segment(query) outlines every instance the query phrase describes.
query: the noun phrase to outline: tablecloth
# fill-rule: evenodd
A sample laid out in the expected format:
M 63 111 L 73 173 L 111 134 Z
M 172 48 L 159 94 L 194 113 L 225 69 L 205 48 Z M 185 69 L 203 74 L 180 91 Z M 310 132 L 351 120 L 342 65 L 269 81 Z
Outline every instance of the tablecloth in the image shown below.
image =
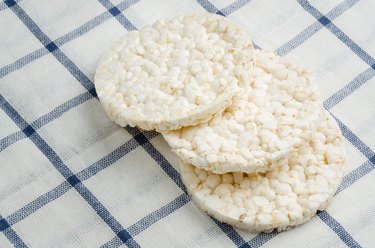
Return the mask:
M 370 0 L 326 0 L 279 0 L 275 1 L 247 0 L 226 1 L 222 0 L 98 0 L 54 0 L 7 0 L 0 3 L 0 247 L 262 247 L 375 247 L 375 172 L 375 99 L 375 2 Z M 242 25 L 248 31 L 256 46 L 262 49 L 271 50 L 297 61 L 314 71 L 324 99 L 324 106 L 337 120 L 345 138 L 348 162 L 343 180 L 330 206 L 303 226 L 282 233 L 250 234 L 219 222 L 199 210 L 190 199 L 180 178 L 177 159 L 161 136 L 155 132 L 142 132 L 135 128 L 121 128 L 108 119 L 98 101 L 93 81 L 96 66 L 100 58 L 114 41 L 128 32 L 152 23 L 156 20 L 194 12 L 201 13 L 206 11 L 226 16 Z

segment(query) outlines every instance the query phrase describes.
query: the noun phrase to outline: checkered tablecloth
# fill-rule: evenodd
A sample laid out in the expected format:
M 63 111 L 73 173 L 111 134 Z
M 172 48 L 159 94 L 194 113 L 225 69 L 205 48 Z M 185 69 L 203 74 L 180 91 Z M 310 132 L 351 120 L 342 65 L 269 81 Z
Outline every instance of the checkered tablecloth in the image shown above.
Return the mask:
M 292 1 L 238 0 L 234 1 L 214 0 L 98 0 L 28 0 L 7 0 L 0 3 L 0 247 L 258 247 L 375 247 L 375 152 L 375 1 L 338 0 Z M 213 12 L 227 16 L 240 24 L 248 31 L 257 47 L 277 51 L 280 55 L 290 57 L 311 68 L 316 74 L 316 79 L 321 88 L 325 107 L 337 120 L 346 139 L 348 162 L 344 179 L 328 209 L 320 213 L 305 225 L 286 232 L 254 235 L 235 229 L 204 214 L 192 203 L 180 178 L 176 158 L 161 136 L 154 132 L 142 132 L 133 128 L 119 128 L 107 118 L 97 99 L 93 79 L 98 60 L 114 41 L 131 30 L 150 24 L 158 19 L 195 12 Z

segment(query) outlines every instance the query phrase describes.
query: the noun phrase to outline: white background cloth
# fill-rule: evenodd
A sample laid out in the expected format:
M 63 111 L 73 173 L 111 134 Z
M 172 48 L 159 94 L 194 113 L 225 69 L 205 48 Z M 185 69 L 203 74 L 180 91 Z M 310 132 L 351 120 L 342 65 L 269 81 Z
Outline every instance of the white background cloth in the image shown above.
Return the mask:
M 222 0 L 125 0 L 83 0 L 44 0 L 22 1 L 6 0 L 0 6 L 0 247 L 190 247 L 375 247 L 375 172 L 375 99 L 375 2 L 371 0 L 292 1 L 288 0 L 267 1 L 257 0 L 226 1 Z M 97 99 L 93 84 L 95 69 L 99 59 L 114 41 L 131 30 L 142 27 L 159 19 L 188 13 L 205 11 L 216 12 L 227 16 L 240 24 L 248 31 L 256 45 L 262 49 L 275 50 L 281 55 L 295 59 L 314 71 L 324 99 L 324 106 L 337 118 L 346 140 L 348 163 L 343 181 L 331 205 L 306 224 L 287 232 L 255 235 L 244 232 L 218 222 L 200 211 L 189 199 L 178 175 L 177 159 L 160 135 L 154 132 L 140 132 L 136 129 L 118 127 L 107 118 Z

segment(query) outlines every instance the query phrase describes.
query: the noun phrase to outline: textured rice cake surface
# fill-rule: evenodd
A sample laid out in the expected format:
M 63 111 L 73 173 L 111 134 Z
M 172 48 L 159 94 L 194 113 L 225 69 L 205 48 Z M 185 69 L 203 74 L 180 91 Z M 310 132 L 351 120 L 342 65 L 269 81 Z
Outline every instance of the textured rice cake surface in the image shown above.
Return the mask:
M 182 163 L 180 165 L 181 177 L 196 204 L 198 205 L 210 215 L 221 221 L 252 232 L 271 231 L 275 229 L 281 231 L 303 223 L 310 219 L 319 210 L 324 210 L 337 189 L 342 177 L 345 159 L 342 136 L 337 124 L 326 110 L 322 115 L 319 124 L 314 133 L 310 142 L 305 144 L 291 158 L 280 160 L 272 172 L 247 174 L 240 173 L 215 174 L 197 168 L 191 165 Z
M 265 52 L 254 49 L 251 61 L 254 65 L 251 72 L 242 75 L 249 78 L 241 80 L 240 84 L 241 92 L 235 99 L 230 107 L 224 111 L 221 116 L 216 116 L 207 123 L 168 132 L 163 135 L 176 154 L 186 163 L 192 164 L 200 168 L 212 171 L 219 174 L 229 172 L 263 172 L 271 170 L 277 160 L 288 156 L 308 139 L 319 116 L 321 105 L 319 100 L 317 87 L 311 80 L 310 73 L 271 52 Z
M 115 43 L 107 54 L 103 57 L 98 66 L 95 77 L 95 86 L 100 100 L 110 118 L 121 126 L 137 126 L 146 130 L 155 129 L 160 132 L 198 124 L 207 121 L 230 105 L 234 96 L 238 90 L 238 85 L 243 69 L 243 57 L 254 48 L 248 35 L 242 28 L 225 17 L 209 14 L 177 17 L 173 19 L 157 21 L 151 26 L 144 27 L 138 31 L 132 31 Z

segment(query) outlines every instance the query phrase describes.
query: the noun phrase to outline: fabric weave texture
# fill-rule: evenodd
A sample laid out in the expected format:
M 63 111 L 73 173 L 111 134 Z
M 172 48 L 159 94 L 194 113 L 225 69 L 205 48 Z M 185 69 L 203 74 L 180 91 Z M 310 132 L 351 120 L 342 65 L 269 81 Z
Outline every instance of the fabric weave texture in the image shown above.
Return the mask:
M 299 0 L 295 1 L 225 0 L 107 0 L 91 1 L 6 0 L 0 3 L 0 247 L 243 247 L 375 247 L 375 188 L 372 184 L 375 180 L 375 47 L 375 2 L 370 0 Z M 257 48 L 275 51 L 282 56 L 287 56 L 311 69 L 321 90 L 325 108 L 335 117 L 345 138 L 348 161 L 344 178 L 330 206 L 304 225 L 282 233 L 250 234 L 219 222 L 199 210 L 189 198 L 178 173 L 178 160 L 160 135 L 155 132 L 143 132 L 135 128 L 117 126 L 106 116 L 98 100 L 93 81 L 96 67 L 100 58 L 113 42 L 130 31 L 152 23 L 159 19 L 192 13 L 203 13 L 206 11 L 226 16 L 246 28 Z

